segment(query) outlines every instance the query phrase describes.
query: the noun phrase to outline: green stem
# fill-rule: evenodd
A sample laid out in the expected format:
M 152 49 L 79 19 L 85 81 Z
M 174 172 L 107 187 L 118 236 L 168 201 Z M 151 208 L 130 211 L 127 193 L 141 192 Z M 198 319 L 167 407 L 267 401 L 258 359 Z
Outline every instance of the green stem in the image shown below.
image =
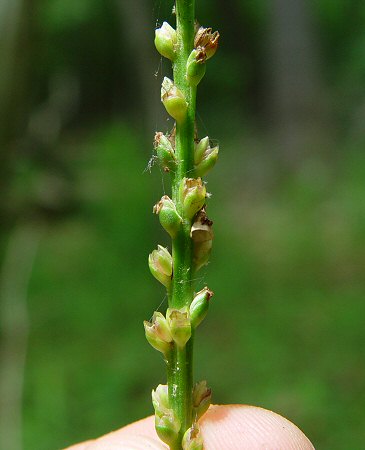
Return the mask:
M 172 180 L 172 190 L 173 198 L 179 213 L 183 218 L 183 208 L 178 194 L 181 181 L 185 177 L 189 177 L 194 166 L 194 141 L 196 97 L 196 89 L 188 84 L 186 77 L 186 64 L 194 45 L 195 0 L 176 0 L 176 7 L 178 47 L 177 56 L 173 68 L 175 85 L 182 91 L 188 103 L 188 108 L 186 120 L 176 126 L 176 143 L 175 152 L 179 162 L 177 170 Z M 184 433 L 192 424 L 192 399 L 193 377 L 192 365 L 193 349 L 193 335 L 184 348 L 175 347 L 173 356 L 168 365 L 168 375 L 169 397 L 170 403 L 181 423 L 181 428 L 178 440 L 172 449 L 181 449 L 181 440 Z M 173 240 L 172 251 L 174 273 L 172 291 L 169 301 L 169 306 L 173 308 L 181 308 L 190 304 L 193 298 L 192 271 L 192 241 L 190 237 L 191 221 L 185 220 L 180 234 Z
M 176 6 L 178 49 L 176 61 L 173 66 L 174 82 L 177 87 L 182 91 L 188 103 L 187 119 L 182 123 L 176 125 L 176 146 L 175 150 L 177 158 L 179 162 L 173 188 L 176 194 L 176 188 L 182 178 L 188 175 L 193 168 L 194 146 L 195 113 L 196 103 L 196 88 L 189 86 L 186 76 L 186 66 L 188 58 L 194 46 L 195 0 L 177 0 Z

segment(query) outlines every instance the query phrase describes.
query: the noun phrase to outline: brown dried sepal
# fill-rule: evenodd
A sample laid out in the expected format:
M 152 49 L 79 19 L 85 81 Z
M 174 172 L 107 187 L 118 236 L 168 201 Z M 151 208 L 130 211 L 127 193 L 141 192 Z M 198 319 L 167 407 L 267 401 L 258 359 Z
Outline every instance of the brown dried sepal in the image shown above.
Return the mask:
M 211 241 L 214 236 L 212 228 L 213 223 L 214 222 L 207 217 L 204 207 L 197 214 L 191 229 L 190 235 L 192 239 L 195 243 L 202 242 Z
M 165 135 L 163 132 L 157 132 L 155 133 L 153 145 L 155 149 L 157 148 L 160 143 L 161 139 L 163 136 L 167 138 L 171 144 L 174 149 L 175 145 L 176 127 L 176 126 L 174 126 L 170 133 Z
M 218 47 L 218 43 L 220 35 L 218 31 L 212 32 L 212 28 L 208 28 L 200 27 L 196 33 L 194 41 L 194 47 L 205 53 L 205 58 L 208 59 L 212 57 L 215 53 Z
M 201 64 L 205 63 L 207 59 L 207 55 L 205 50 L 204 48 L 199 46 L 199 47 L 196 48 L 197 52 L 197 53 L 195 57 L 197 63 Z
M 161 137 L 165 134 L 162 132 L 156 132 L 154 138 L 154 143 L 153 141 L 154 148 L 157 148 L 160 143 Z
M 164 199 L 169 200 L 169 197 L 167 196 L 163 196 L 160 201 L 153 206 L 153 213 L 158 215 L 160 212 L 163 206 L 163 201 Z

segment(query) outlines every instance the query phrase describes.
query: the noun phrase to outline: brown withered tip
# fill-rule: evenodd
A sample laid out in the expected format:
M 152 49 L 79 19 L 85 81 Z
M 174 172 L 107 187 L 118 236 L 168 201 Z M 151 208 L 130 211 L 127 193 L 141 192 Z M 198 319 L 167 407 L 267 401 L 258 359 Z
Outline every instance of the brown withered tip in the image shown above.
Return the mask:
M 211 241 L 214 237 L 212 227 L 213 223 L 206 215 L 204 208 L 198 212 L 196 216 L 195 220 L 191 228 L 190 236 L 195 243 Z
M 202 225 L 206 225 L 210 227 L 213 225 L 213 221 L 208 218 L 206 213 L 205 206 L 204 206 L 197 214 L 195 222 L 200 221 L 200 222 Z
M 175 147 L 175 146 L 176 126 L 174 126 L 170 134 L 166 134 L 165 136 L 170 142 L 173 148 Z M 155 132 L 154 140 L 153 142 L 154 148 L 157 148 L 160 143 L 161 139 L 164 135 L 164 133 L 162 132 Z M 166 168 L 164 170 L 168 172 L 169 170 L 170 169 L 165 170 Z
M 214 292 L 207 287 L 206 286 L 206 291 L 208 295 L 207 301 L 208 299 L 208 301 L 213 297 L 214 293 Z M 211 391 L 209 388 L 208 390 L 211 392 Z
M 203 183 L 201 177 L 197 178 L 186 178 L 185 181 L 185 185 L 186 189 L 191 189 L 191 188 L 203 186 Z
M 212 389 L 211 388 L 207 388 L 204 395 L 201 398 L 201 402 L 206 399 L 210 397 L 212 393 Z M 195 405 L 198 406 L 200 405 Z
M 208 28 L 200 27 L 196 33 L 194 41 L 194 47 L 196 48 L 200 47 L 207 52 L 207 48 L 212 50 L 217 48 L 220 35 L 218 31 L 212 32 L 212 28 Z
M 197 29 L 194 40 L 194 47 L 197 48 L 198 46 L 203 47 L 205 42 L 206 44 L 207 42 L 207 35 L 213 30 L 210 28 L 205 28 L 201 26 Z
M 154 141 L 153 143 L 155 148 L 159 145 L 161 138 L 163 135 L 163 133 L 161 132 L 156 132 L 154 137 Z
M 208 288 L 208 286 L 205 286 L 205 287 L 195 294 L 197 296 L 202 293 L 206 293 L 208 296 L 207 300 L 209 301 L 212 297 L 213 297 L 214 293 L 211 289 Z
M 199 46 L 199 47 L 196 48 L 197 52 L 196 57 L 195 56 L 196 62 L 197 62 L 201 64 L 205 63 L 206 59 L 207 59 L 207 55 L 204 48 Z
M 158 214 L 159 214 L 163 206 L 164 201 L 171 201 L 171 200 L 168 195 L 164 195 L 159 202 L 156 203 L 153 207 L 153 213 Z
M 200 433 L 200 429 L 198 423 L 193 422 L 192 427 L 190 429 L 190 437 L 192 440 L 198 437 Z
M 158 215 L 160 212 L 162 207 L 162 203 L 161 199 L 158 203 L 153 206 L 153 213 Z

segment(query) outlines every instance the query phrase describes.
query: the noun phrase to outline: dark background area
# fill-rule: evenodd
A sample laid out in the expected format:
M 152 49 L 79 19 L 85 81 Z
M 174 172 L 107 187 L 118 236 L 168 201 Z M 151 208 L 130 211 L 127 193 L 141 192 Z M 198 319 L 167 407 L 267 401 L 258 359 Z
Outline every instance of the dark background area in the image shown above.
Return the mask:
M 159 100 L 161 77 L 171 74 L 170 62 L 161 59 L 153 47 L 154 27 L 166 20 L 173 26 L 172 0 L 109 0 L 2 0 L 0 7 L 0 446 L 3 450 L 55 450 L 87 438 L 93 438 L 152 413 L 150 390 L 165 380 L 163 360 L 145 342 L 142 324 L 157 308 L 165 309 L 164 290 L 149 274 L 146 255 L 159 244 L 170 245 L 151 208 L 168 188 L 169 181 L 156 166 L 147 171 L 154 131 L 168 131 L 172 126 Z M 197 0 L 197 16 L 202 24 L 221 31 L 221 44 L 199 88 L 197 125 L 200 137 L 208 135 L 220 143 L 220 160 L 207 179 L 212 198 L 207 209 L 214 221 L 215 240 L 211 263 L 202 271 L 197 290 L 207 284 L 215 293 L 209 315 L 197 334 L 195 355 L 196 379 L 208 379 L 216 403 L 248 403 L 274 410 L 296 423 L 319 449 L 363 449 L 365 438 L 365 324 L 365 201 L 365 3 L 353 0 L 224 0 Z

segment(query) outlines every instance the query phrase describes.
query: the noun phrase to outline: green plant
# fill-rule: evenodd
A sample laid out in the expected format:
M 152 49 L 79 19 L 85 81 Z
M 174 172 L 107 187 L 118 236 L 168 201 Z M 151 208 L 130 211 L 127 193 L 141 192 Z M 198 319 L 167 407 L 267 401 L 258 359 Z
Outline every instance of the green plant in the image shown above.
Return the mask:
M 176 30 L 165 22 L 156 32 L 155 45 L 160 54 L 172 61 L 174 81 L 164 77 L 161 90 L 161 99 L 167 111 L 175 120 L 175 126 L 167 136 L 160 132 L 155 134 L 155 152 L 161 167 L 171 175 L 172 198 L 165 196 L 155 205 L 154 212 L 159 215 L 160 223 L 172 238 L 172 254 L 161 245 L 149 255 L 149 265 L 152 275 L 166 287 L 168 298 L 168 308 L 165 315 L 155 311 L 151 322 L 144 322 L 147 341 L 163 354 L 167 367 L 167 385 L 159 385 L 152 395 L 155 410 L 156 428 L 159 437 L 173 449 L 202 449 L 203 445 L 197 421 L 209 407 L 211 392 L 204 381 L 193 386 L 193 370 L 192 365 L 193 341 L 195 330 L 207 313 L 210 299 L 213 293 L 206 287 L 194 295 L 194 280 L 199 269 L 208 263 L 213 238 L 212 225 L 206 214 L 206 200 L 208 196 L 205 184 L 202 179 L 218 160 L 218 147 L 211 147 L 209 138 L 198 139 L 195 123 L 197 86 L 205 74 L 206 61 L 214 55 L 218 45 L 219 33 L 198 25 L 195 20 L 195 0 L 176 0 Z

